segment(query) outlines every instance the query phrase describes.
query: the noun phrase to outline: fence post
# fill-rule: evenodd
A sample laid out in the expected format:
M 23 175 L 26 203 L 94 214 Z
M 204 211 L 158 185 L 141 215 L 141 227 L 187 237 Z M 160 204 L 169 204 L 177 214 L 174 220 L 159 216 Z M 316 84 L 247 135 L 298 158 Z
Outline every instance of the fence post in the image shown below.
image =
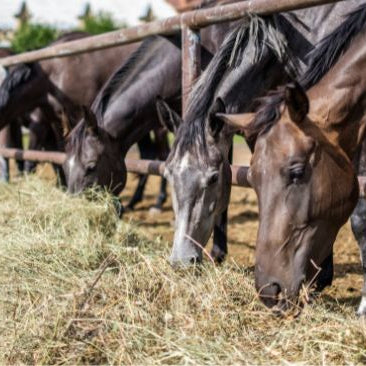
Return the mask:
M 187 102 L 188 96 L 191 90 L 196 79 L 199 77 L 201 69 L 201 48 L 200 29 L 193 29 L 183 24 L 182 29 L 182 114 L 184 118 L 186 112 L 187 106 Z

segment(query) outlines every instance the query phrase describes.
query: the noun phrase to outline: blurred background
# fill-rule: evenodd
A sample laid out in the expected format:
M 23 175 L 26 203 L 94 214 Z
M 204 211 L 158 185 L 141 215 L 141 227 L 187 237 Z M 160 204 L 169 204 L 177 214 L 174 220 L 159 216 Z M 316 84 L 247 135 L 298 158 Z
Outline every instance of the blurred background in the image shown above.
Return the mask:
M 196 0 L 88 0 L 25 0 L 0 0 L 0 47 L 10 48 L 17 53 L 40 48 L 45 46 L 65 32 L 80 30 L 89 32 L 93 34 L 99 34 L 123 27 L 132 26 L 158 19 L 165 18 L 190 9 L 200 2 Z

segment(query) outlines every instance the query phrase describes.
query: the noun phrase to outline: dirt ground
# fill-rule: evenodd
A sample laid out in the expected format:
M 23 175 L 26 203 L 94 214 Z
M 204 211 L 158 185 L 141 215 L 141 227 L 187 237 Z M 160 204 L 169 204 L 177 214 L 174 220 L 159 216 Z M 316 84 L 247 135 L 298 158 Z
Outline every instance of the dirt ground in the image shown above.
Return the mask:
M 240 187 L 233 187 L 229 209 L 229 221 L 228 232 L 229 254 L 228 259 L 253 269 L 254 262 L 255 242 L 258 223 L 258 214 L 256 197 L 253 190 Z M 339 233 L 335 245 L 335 279 L 332 287 L 325 291 L 325 296 L 330 295 L 338 299 L 339 303 L 348 306 L 357 306 L 360 296 L 360 292 L 362 285 L 362 274 L 358 247 L 350 228 L 349 221 Z M 150 176 L 148 182 L 143 202 L 137 205 L 134 211 L 125 214 L 124 219 L 134 223 L 144 230 L 147 236 L 153 238 L 159 236 L 163 239 L 171 242 L 174 234 L 173 227 L 174 218 L 170 196 L 165 204 L 161 214 L 150 214 L 149 209 L 155 202 L 159 189 L 160 177 Z M 243 143 L 236 143 L 234 150 L 234 164 L 248 165 L 250 158 L 250 153 Z M 134 191 L 137 184 L 137 175 L 129 174 L 126 188 L 121 196 L 123 205 L 126 205 Z M 50 166 L 38 167 L 38 174 L 46 178 L 50 178 Z M 137 150 L 133 147 L 127 156 L 130 158 L 139 158 Z

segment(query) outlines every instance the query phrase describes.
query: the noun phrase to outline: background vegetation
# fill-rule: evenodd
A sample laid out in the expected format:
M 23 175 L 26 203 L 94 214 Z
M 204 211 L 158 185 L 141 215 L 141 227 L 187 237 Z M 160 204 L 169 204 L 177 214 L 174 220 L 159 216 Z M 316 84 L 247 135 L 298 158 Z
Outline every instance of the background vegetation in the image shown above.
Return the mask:
M 84 24 L 81 30 L 85 31 L 93 35 L 99 34 L 112 31 L 118 29 L 116 28 L 121 28 L 126 25 L 117 25 L 110 14 L 105 12 L 101 12 L 94 16 L 89 16 L 85 18 L 83 22 Z
M 30 22 L 26 22 L 20 26 L 20 28 L 16 31 L 12 40 L 11 41 L 11 47 L 16 53 L 20 53 L 45 47 L 58 38 L 62 33 L 58 30 L 48 25 L 39 24 Z M 125 24 L 116 24 L 111 15 L 105 12 L 101 12 L 95 15 L 89 16 L 83 19 L 83 25 L 78 30 L 84 31 L 94 35 L 111 31 L 126 26 Z
M 13 51 L 19 53 L 37 49 L 44 47 L 53 41 L 58 37 L 59 33 L 56 29 L 46 25 L 38 24 L 26 23 L 21 25 L 19 29 L 15 32 L 14 37 L 11 44 Z

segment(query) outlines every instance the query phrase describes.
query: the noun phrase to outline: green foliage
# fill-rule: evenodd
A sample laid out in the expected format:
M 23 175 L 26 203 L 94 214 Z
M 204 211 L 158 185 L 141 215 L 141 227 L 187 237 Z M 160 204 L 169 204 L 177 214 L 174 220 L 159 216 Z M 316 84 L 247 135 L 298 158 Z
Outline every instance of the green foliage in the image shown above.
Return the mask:
M 12 42 L 12 48 L 15 52 L 19 53 L 41 48 L 46 46 L 57 38 L 58 34 L 57 30 L 49 26 L 40 24 L 24 23 L 15 33 Z
M 118 28 L 118 27 L 115 23 L 111 15 L 111 14 L 105 12 L 101 12 L 96 15 L 90 16 L 88 16 L 83 19 L 84 23 L 82 30 L 94 35 L 112 31 Z

